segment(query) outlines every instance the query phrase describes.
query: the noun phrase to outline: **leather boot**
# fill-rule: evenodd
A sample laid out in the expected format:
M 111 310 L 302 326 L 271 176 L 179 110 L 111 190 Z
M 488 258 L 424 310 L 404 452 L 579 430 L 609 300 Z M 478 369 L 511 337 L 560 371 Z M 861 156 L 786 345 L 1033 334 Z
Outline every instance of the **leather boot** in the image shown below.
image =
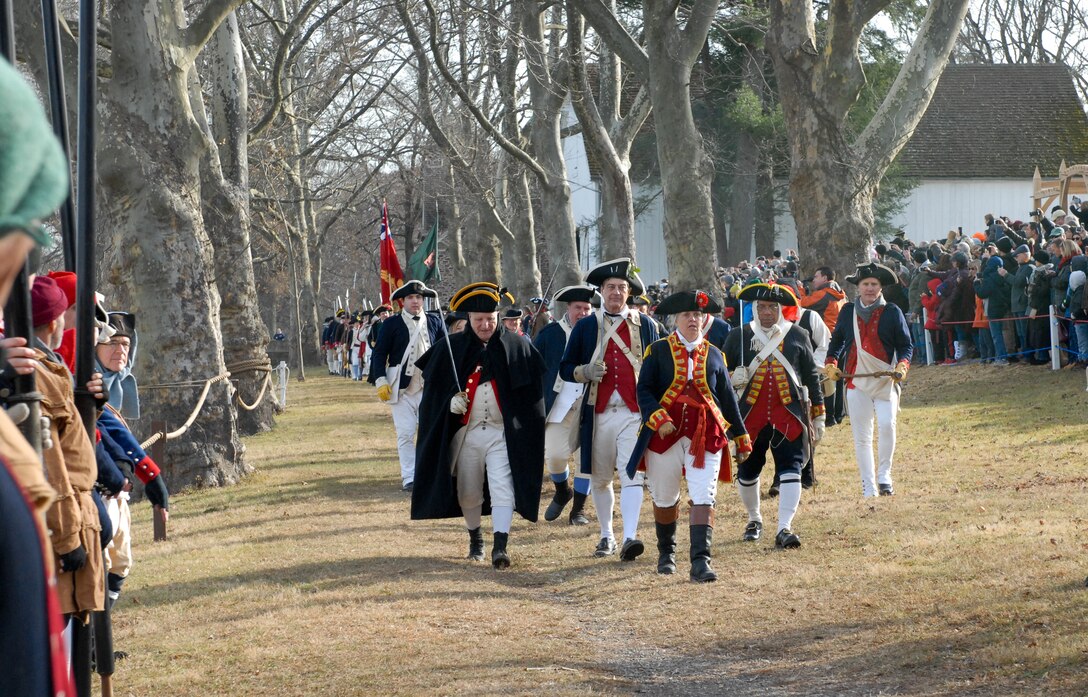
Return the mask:
M 492 552 L 492 564 L 495 569 L 507 569 L 510 565 L 510 558 L 506 550 L 508 539 L 508 533 L 495 532 L 494 535 L 494 540 Z
M 579 526 L 588 524 L 588 519 L 584 512 L 584 508 L 588 495 L 574 491 L 572 507 L 569 517 L 569 524 Z
M 566 505 L 573 497 L 573 490 L 569 479 L 559 482 L 555 482 L 556 491 L 544 514 L 544 519 L 549 522 L 557 519 L 562 513 Z
M 467 559 L 474 561 L 484 561 L 484 542 L 481 529 L 478 527 L 468 531 L 469 537 L 469 549 Z
M 676 549 L 676 536 L 678 512 L 678 504 L 668 508 L 662 508 L 655 505 L 654 510 L 655 524 L 657 539 L 657 546 L 659 553 L 657 572 L 664 575 L 671 575 L 676 573 L 675 553 Z
M 692 506 L 691 513 L 690 538 L 690 553 L 691 565 L 690 578 L 692 582 L 703 583 L 713 582 L 717 580 L 717 575 L 710 566 L 713 523 L 713 508 L 708 505 Z

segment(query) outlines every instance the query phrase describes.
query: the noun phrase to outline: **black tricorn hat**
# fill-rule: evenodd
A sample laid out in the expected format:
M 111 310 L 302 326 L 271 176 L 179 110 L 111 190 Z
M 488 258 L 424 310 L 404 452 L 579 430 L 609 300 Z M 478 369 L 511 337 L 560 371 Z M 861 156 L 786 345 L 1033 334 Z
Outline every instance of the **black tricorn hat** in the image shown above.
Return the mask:
M 638 275 L 638 270 L 629 257 L 625 257 L 604 262 L 591 269 L 585 279 L 586 283 L 601 288 L 608 278 L 616 278 L 626 281 L 629 285 L 631 295 L 639 295 L 645 292 L 645 287 Z
M 743 289 L 738 296 L 738 299 L 745 302 L 766 301 L 778 303 L 785 306 L 797 306 L 797 298 L 788 290 L 781 286 L 771 285 L 764 283 L 756 283 L 748 286 Z
M 561 302 L 591 302 L 594 296 L 597 292 L 594 287 L 587 285 L 571 285 L 560 289 L 555 293 L 554 300 Z
M 668 315 L 694 311 L 715 314 L 722 312 L 722 306 L 709 294 L 700 290 L 682 291 L 676 292 L 666 297 L 657 305 L 656 313 L 662 315 Z
M 502 319 L 520 319 L 524 314 L 522 310 L 515 308 L 507 308 L 503 314 Z
M 424 297 L 437 298 L 437 292 L 425 286 L 422 281 L 416 280 L 410 280 L 395 290 L 391 296 L 391 300 L 401 300 L 412 294 L 418 294 Z
M 881 264 L 875 263 L 864 264 L 858 265 L 854 274 L 845 278 L 846 281 L 856 285 L 861 281 L 868 278 L 875 278 L 880 282 L 882 286 L 888 286 L 898 283 L 898 276 L 889 268 Z
M 456 312 L 495 312 L 504 296 L 508 297 L 512 303 L 513 299 L 504 289 L 500 289 L 496 284 L 488 282 L 479 282 L 469 284 L 455 293 L 450 300 L 450 310 Z
M 640 306 L 650 306 L 650 300 L 644 295 L 630 295 L 627 300 L 627 305 L 635 307 Z
M 131 338 L 135 337 L 135 315 L 128 312 L 109 312 L 109 316 L 108 325 L 114 329 L 114 336 L 119 336 Z

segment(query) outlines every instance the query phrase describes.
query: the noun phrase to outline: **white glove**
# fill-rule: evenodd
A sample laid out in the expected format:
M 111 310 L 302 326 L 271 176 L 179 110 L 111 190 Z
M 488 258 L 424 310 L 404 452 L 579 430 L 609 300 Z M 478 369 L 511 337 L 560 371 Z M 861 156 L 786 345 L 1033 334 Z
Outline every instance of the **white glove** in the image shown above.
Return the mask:
M 596 363 L 592 363 L 581 366 L 583 376 L 590 382 L 600 382 L 606 374 L 606 366 L 602 363 L 598 362 Z
M 30 412 L 28 406 L 24 403 L 17 403 L 6 409 L 7 415 L 15 425 L 19 425 L 28 418 Z
M 738 366 L 732 373 L 731 378 L 731 382 L 735 390 L 743 390 L 749 381 L 749 378 L 747 368 L 743 366 Z
M 825 426 L 826 420 L 825 415 L 822 414 L 813 419 L 812 425 L 813 431 L 813 437 L 814 443 L 818 443 L 823 440 L 825 433 Z
M 450 412 L 459 415 L 463 415 L 467 413 L 469 406 L 469 401 L 466 393 L 460 392 L 455 394 L 450 403 Z

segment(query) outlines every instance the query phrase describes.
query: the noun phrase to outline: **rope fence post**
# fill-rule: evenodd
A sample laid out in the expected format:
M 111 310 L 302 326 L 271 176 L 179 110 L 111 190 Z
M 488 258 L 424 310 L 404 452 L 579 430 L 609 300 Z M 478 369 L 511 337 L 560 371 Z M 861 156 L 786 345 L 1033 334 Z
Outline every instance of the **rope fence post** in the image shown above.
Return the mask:
M 1055 305 L 1049 305 L 1049 311 L 1050 333 L 1051 369 L 1056 371 L 1061 369 L 1060 342 L 1060 333 Z
M 287 405 L 286 399 L 288 382 L 290 373 L 290 370 L 286 362 L 281 360 L 276 368 L 278 388 L 280 395 L 280 405 L 281 409 L 285 409 Z
M 927 308 L 923 307 L 923 326 L 922 330 L 925 342 L 926 356 L 926 364 L 930 366 L 934 364 L 934 355 L 932 339 L 927 329 L 925 328 L 928 324 L 929 312 Z
M 161 508 L 153 506 L 153 515 L 154 541 L 165 541 L 167 537 L 166 521 Z M 166 440 L 159 437 L 150 447 L 150 454 L 152 459 L 157 463 L 161 463 L 165 462 L 166 454 Z M 153 433 L 166 433 L 166 423 L 161 420 L 152 420 L 151 425 Z

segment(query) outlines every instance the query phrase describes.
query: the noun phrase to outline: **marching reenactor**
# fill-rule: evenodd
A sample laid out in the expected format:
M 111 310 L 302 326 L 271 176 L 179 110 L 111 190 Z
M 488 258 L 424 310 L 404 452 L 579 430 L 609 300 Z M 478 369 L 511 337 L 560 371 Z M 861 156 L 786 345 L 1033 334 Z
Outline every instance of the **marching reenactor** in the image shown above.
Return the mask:
M 620 554 L 621 561 L 632 561 L 644 551 L 644 544 L 637 537 L 638 523 L 643 497 L 643 475 L 628 476 L 626 465 L 635 447 L 641 422 L 636 390 L 637 379 L 645 349 L 659 337 L 656 324 L 647 316 L 627 307 L 628 295 L 644 293 L 644 286 L 629 257 L 601 263 L 589 272 L 585 282 L 598 288 L 602 296 L 602 308 L 577 323 L 572 332 L 560 368 L 560 375 L 566 381 L 588 384 L 580 415 L 581 472 L 590 474 L 593 499 L 600 525 L 601 537 L 594 554 L 600 558 L 614 554 L 616 547 L 612 524 L 614 499 L 612 479 L 618 471 L 621 487 L 620 502 L 624 539 Z
M 510 307 L 503 312 L 501 317 L 502 325 L 504 330 L 518 335 L 524 335 L 522 327 L 522 319 L 524 315 L 523 311 L 517 308 Z
M 445 338 L 421 357 L 417 364 L 425 378 L 420 414 L 425 425 L 418 446 L 418 475 L 412 497 L 412 519 L 464 517 L 469 536 L 469 559 L 477 562 L 485 559 L 480 517 L 490 514 L 493 528 L 492 566 L 499 570 L 510 566 L 508 539 L 514 512 L 533 523 L 537 520 L 543 469 L 544 431 L 543 359 L 529 341 L 516 333 L 498 330 L 499 289 L 491 283 L 472 283 L 451 297 L 450 310 L 468 313 L 468 324 L 462 332 Z
M 827 353 L 825 372 L 828 379 L 838 382 L 845 374 L 838 364 L 842 359 L 847 373 L 846 399 L 864 497 L 894 495 L 891 473 L 896 442 L 896 426 L 900 395 L 900 383 L 906 376 L 913 353 L 913 344 L 908 326 L 900 308 L 885 301 L 882 288 L 899 283 L 895 273 L 883 265 L 871 263 L 858 266 L 854 275 L 845 279 L 858 287 L 858 299 L 842 308 Z M 879 469 L 875 469 L 873 454 L 873 418 L 877 421 Z
M 423 308 L 424 297 L 437 298 L 437 293 L 417 280 L 411 280 L 395 290 L 390 298 L 403 301 L 403 312 L 384 321 L 373 352 L 368 382 L 377 385 L 379 399 L 390 404 L 397 437 L 403 491 L 411 491 L 414 483 L 416 439 L 423 384 L 422 371 L 416 367 L 416 361 L 432 346 L 443 333 L 442 320 L 437 314 L 424 313 Z
M 812 449 L 824 436 L 824 413 L 821 381 L 808 332 L 783 317 L 783 307 L 796 306 L 796 297 L 785 288 L 758 283 L 747 286 L 738 296 L 742 301 L 754 303 L 753 321 L 730 333 L 726 343 L 725 355 L 728 364 L 733 366 L 732 383 L 740 395 L 740 407 L 747 431 L 753 437 L 752 454 L 738 467 L 738 492 L 749 517 L 742 537 L 746 542 L 760 539 L 763 527 L 760 505 L 759 477 L 770 450 L 780 483 L 776 547 L 789 549 L 801 546 L 800 537 L 791 529 L 801 496 L 801 471 Z
M 626 469 L 631 477 L 645 455 L 646 479 L 653 502 L 658 551 L 658 574 L 676 573 L 675 550 L 681 479 L 686 479 L 690 502 L 690 579 L 695 582 L 711 582 L 718 579 L 710 565 L 714 507 L 718 481 L 732 481 L 732 468 L 729 456 L 729 440 L 736 442 L 738 462 L 743 462 L 752 448 L 721 351 L 704 337 L 705 318 L 721 311 L 720 306 L 704 291 L 682 291 L 666 297 L 656 308 L 660 315 L 675 315 L 677 330 L 650 346 L 638 377 L 638 395 L 644 427 Z
M 568 463 L 571 456 L 578 452 L 579 420 L 585 388 L 585 383 L 563 381 L 559 376 L 560 366 L 571 332 L 578 321 L 592 313 L 591 301 L 596 294 L 595 288 L 587 285 L 575 285 L 560 289 L 555 296 L 555 301 L 567 303 L 567 309 L 558 322 L 554 322 L 543 328 L 534 340 L 534 344 L 542 356 L 545 366 L 543 382 L 546 415 L 545 462 L 556 491 L 544 514 L 545 521 L 553 521 L 561 515 L 567 503 L 574 499 L 569 518 L 570 525 L 584 525 L 588 523 L 584 510 L 590 487 L 589 475 L 579 474 L 571 484 Z

